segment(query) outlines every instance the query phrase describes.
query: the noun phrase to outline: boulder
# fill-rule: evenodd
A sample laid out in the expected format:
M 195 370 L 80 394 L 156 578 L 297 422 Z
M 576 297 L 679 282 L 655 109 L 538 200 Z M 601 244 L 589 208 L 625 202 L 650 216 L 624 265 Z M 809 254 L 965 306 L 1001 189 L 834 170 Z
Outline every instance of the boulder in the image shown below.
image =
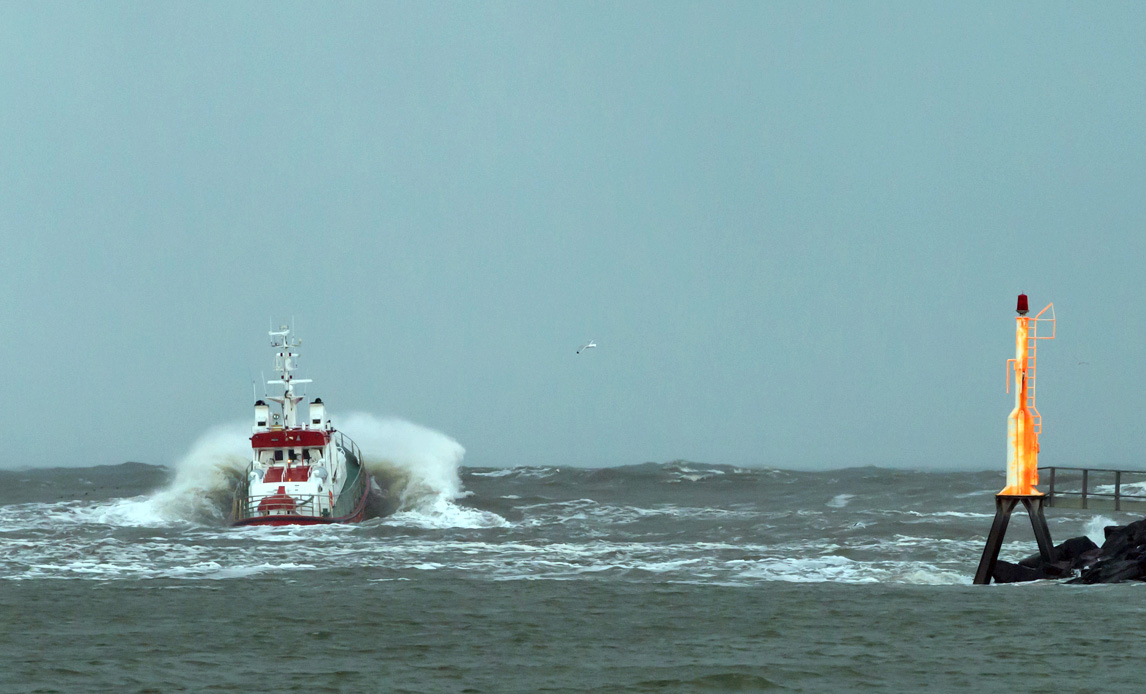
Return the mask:
M 1016 570 L 1008 566 L 996 571 L 996 582 L 1013 582 L 1030 581 L 1048 578 L 1067 578 L 1074 575 L 1075 571 L 1094 564 L 1099 557 L 1100 548 L 1088 537 L 1083 536 L 1069 539 L 1055 547 L 1056 562 L 1048 563 L 1043 561 L 1041 554 L 1031 555 L 1018 562 Z M 1024 571 L 1019 569 L 1028 569 L 1032 571 Z M 997 577 L 1003 576 L 1002 580 Z
M 1077 569 L 1087 568 L 1097 562 L 1100 557 L 1101 552 L 1100 548 L 1096 547 L 1093 549 L 1081 554 L 1072 561 L 1072 568 Z
M 1068 561 L 1056 562 L 1048 564 L 1042 563 L 1036 566 L 1028 566 L 1021 562 L 1017 564 L 998 559 L 992 577 L 996 583 L 1005 583 L 1026 582 L 1038 580 L 1070 577 L 1074 573 Z
M 1115 526 L 1112 528 L 1107 528 L 1106 539 L 1101 548 L 1101 556 L 1105 557 L 1120 555 L 1130 547 L 1130 532 L 1128 526 Z
M 1057 561 L 1050 564 L 1043 564 L 1040 568 L 1046 578 L 1064 578 L 1073 576 L 1074 572 L 1069 561 Z
M 1075 583 L 1093 584 L 1098 583 L 1118 583 L 1129 580 L 1141 580 L 1146 578 L 1146 568 L 1143 564 L 1136 560 L 1114 559 L 1116 560 L 1101 560 L 1093 566 L 1084 570 L 1079 577 L 1070 582 Z
M 1062 562 L 1065 561 L 1073 568 L 1077 568 L 1081 557 L 1089 552 L 1099 550 L 1099 546 L 1087 536 L 1083 536 L 1070 539 L 1056 546 L 1056 561 Z
M 1082 536 L 1067 540 L 1055 547 L 1055 555 L 1056 563 L 1065 562 L 1072 568 L 1078 568 L 1076 562 L 1080 556 L 1090 551 L 1098 549 L 1098 546 L 1088 537 Z M 1019 562 L 1020 565 L 1032 568 L 1038 568 L 1044 564 L 1041 554 L 1035 554 L 1025 558 Z
M 997 560 L 992 577 L 996 583 L 1008 583 L 1023 582 L 1039 580 L 1046 577 L 1041 569 L 1022 565 L 1001 560 Z
M 1127 547 L 1146 544 L 1146 518 L 1124 526 L 1110 526 L 1104 529 L 1106 536 L 1106 540 L 1102 546 L 1102 554 L 1105 556 L 1122 553 Z

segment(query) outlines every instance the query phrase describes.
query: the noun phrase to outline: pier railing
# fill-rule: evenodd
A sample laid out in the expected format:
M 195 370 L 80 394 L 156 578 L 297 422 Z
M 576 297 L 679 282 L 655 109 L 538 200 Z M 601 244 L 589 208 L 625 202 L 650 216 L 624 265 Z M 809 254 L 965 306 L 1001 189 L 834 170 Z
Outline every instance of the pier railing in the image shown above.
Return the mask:
M 1146 512 L 1146 470 L 1124 470 L 1052 466 L 1039 468 L 1041 485 L 1047 492 L 1047 503 L 1048 507 L 1115 511 Z

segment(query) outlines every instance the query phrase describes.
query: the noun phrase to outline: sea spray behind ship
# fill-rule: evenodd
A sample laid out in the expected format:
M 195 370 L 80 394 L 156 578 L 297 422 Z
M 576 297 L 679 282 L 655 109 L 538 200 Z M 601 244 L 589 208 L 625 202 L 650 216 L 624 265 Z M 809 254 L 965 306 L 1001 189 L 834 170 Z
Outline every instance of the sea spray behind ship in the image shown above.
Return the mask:
M 462 505 L 457 502 L 467 497 L 460 473 L 465 450 L 461 444 L 442 432 L 398 418 L 382 418 L 366 413 L 352 413 L 344 418 L 346 430 L 361 444 L 364 468 L 374 477 L 379 493 L 372 498 L 372 517 L 386 517 L 389 524 L 439 528 L 474 528 L 501 527 L 507 524 L 505 519 L 494 512 Z
M 248 463 L 249 428 L 243 421 L 214 427 L 201 435 L 186 453 L 172 465 L 170 482 L 159 489 L 145 495 L 116 500 L 107 509 L 108 518 L 120 518 L 125 523 L 144 525 L 184 522 L 211 525 L 224 523 L 231 508 L 234 489 Z
M 459 475 L 459 469 L 465 450 L 459 443 L 443 433 L 402 419 L 382 418 L 366 413 L 352 413 L 342 418 L 344 429 L 358 442 L 363 454 L 363 466 L 373 476 L 379 491 L 373 509 L 375 516 L 387 516 L 400 511 L 431 512 L 462 497 L 462 485 Z
M 176 463 L 174 478 L 169 487 L 153 496 L 151 502 L 161 514 L 196 521 L 208 520 L 223 521 L 230 507 L 233 491 L 248 462 L 249 428 L 245 423 L 237 422 L 212 428 L 198 439 L 187 454 Z
M 452 503 L 464 494 L 458 471 L 465 451 L 459 443 L 441 432 L 401 419 L 379 417 L 365 413 L 352 413 L 343 418 L 347 433 L 360 443 L 364 467 L 374 478 L 376 490 L 369 508 L 369 517 L 387 516 L 400 512 L 428 514 L 458 512 Z M 159 522 L 183 521 L 210 524 L 224 523 L 231 509 L 233 492 L 249 462 L 250 428 L 244 421 L 213 427 L 199 437 L 188 452 L 173 465 L 173 477 L 168 485 L 143 497 L 121 500 L 116 511 L 145 522 L 150 519 Z

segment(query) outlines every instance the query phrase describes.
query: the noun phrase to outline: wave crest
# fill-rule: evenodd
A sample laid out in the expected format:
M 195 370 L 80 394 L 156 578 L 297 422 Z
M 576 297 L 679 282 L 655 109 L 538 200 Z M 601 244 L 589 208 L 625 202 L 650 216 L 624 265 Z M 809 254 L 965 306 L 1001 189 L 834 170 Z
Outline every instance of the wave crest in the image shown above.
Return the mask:
M 397 418 L 381 418 L 365 413 L 351 413 L 342 419 L 344 431 L 357 443 L 362 452 L 364 468 L 372 475 L 380 491 L 372 510 L 375 516 L 392 516 L 394 521 L 424 527 L 497 527 L 506 524 L 505 520 L 495 514 L 459 506 L 455 502 L 464 496 L 463 487 L 459 472 L 466 449 L 454 439 L 439 431 Z

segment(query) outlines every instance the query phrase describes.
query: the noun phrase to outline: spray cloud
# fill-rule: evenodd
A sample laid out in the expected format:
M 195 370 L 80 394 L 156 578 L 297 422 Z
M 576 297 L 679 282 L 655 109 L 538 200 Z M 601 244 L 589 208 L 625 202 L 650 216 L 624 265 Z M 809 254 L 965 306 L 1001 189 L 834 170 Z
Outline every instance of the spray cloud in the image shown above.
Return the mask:
M 458 472 L 465 450 L 459 443 L 443 433 L 400 419 L 379 417 L 364 413 L 352 413 L 339 419 L 341 429 L 357 443 L 362 452 L 364 466 L 381 488 L 383 503 L 379 514 L 386 515 L 398 511 L 419 510 L 424 512 L 462 496 L 462 486 Z

